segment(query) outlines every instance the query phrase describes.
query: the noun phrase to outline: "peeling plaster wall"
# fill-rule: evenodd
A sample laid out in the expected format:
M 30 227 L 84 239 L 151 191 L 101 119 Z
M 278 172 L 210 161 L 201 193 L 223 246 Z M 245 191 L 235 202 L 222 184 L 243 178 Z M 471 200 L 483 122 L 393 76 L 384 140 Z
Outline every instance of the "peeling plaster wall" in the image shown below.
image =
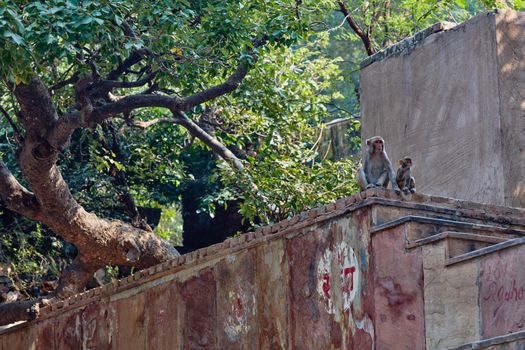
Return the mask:
M 480 341 L 493 341 L 493 337 L 524 331 L 525 276 L 522 272 L 525 235 L 525 210 L 488 206 L 417 194 L 403 200 L 389 190 L 370 190 L 292 218 L 145 270 L 115 283 L 98 288 L 45 308 L 37 321 L 16 326 L 0 331 L 0 350 L 32 349 L 278 349 L 382 349 L 442 349 Z M 488 242 L 502 242 L 509 245 L 491 253 L 482 250 L 493 249 Z M 483 239 L 484 245 L 474 245 L 476 239 Z M 503 349 L 511 349 L 508 341 Z

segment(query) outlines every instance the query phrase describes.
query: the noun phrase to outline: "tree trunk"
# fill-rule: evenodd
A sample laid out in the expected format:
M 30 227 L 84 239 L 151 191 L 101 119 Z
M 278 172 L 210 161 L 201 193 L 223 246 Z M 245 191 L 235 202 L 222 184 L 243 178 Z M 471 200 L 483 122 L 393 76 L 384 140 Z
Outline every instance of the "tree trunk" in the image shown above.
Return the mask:
M 152 233 L 123 222 L 103 219 L 85 211 L 73 197 L 56 164 L 60 150 L 64 145 L 58 144 L 54 145 L 47 138 L 58 118 L 47 89 L 38 78 L 34 78 L 28 85 L 18 85 L 15 90 L 15 95 L 21 107 L 20 121 L 26 130 L 25 138 L 18 155 L 18 160 L 22 174 L 33 191 L 38 211 L 32 216 L 47 225 L 56 233 L 76 246 L 79 252 L 75 261 L 62 276 L 57 296 L 62 298 L 81 291 L 97 269 L 107 264 L 131 266 L 138 268 L 145 268 L 179 255 L 175 248 Z M 13 210 L 20 211 L 18 207 L 6 201 Z

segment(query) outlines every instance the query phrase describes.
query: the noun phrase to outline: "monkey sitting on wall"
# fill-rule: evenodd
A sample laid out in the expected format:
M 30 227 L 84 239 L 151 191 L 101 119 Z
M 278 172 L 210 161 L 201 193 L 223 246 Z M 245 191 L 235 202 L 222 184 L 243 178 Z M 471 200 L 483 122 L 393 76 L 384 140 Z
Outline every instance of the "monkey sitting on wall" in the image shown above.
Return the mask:
M 411 170 L 412 162 L 411 158 L 407 157 L 403 157 L 399 162 L 400 166 L 397 171 L 396 180 L 397 184 L 402 191 L 406 194 L 410 192 L 411 193 L 416 193 L 416 185 L 414 177 L 411 176 Z
M 365 190 L 369 188 L 380 187 L 386 188 L 389 182 L 392 182 L 392 187 L 397 194 L 401 192 L 396 182 L 392 165 L 385 151 L 385 143 L 383 138 L 379 136 L 375 136 L 366 140 L 366 148 L 362 168 L 359 169 L 357 176 L 357 180 L 361 190 Z

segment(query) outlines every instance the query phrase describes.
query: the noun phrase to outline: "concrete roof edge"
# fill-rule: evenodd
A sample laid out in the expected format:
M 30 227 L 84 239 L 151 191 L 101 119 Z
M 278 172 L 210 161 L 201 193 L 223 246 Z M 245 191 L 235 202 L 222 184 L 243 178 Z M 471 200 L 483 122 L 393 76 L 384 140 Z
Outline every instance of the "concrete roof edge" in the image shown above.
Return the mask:
M 397 55 L 405 51 L 413 48 L 430 36 L 436 33 L 446 31 L 456 26 L 456 24 L 451 22 L 439 22 L 431 26 L 418 32 L 412 36 L 406 38 L 397 43 L 390 46 L 368 57 L 360 63 L 360 68 L 362 69 L 370 65 L 375 62 L 380 61 Z
M 381 61 L 398 55 L 402 53 L 413 49 L 421 43 L 428 37 L 434 34 L 456 29 L 462 28 L 471 21 L 484 16 L 491 16 L 507 12 L 517 12 L 509 9 L 496 9 L 496 10 L 485 12 L 473 17 L 467 21 L 460 24 L 445 21 L 443 22 L 439 22 L 408 37 L 368 57 L 360 63 L 360 68 L 363 69 L 375 62 Z

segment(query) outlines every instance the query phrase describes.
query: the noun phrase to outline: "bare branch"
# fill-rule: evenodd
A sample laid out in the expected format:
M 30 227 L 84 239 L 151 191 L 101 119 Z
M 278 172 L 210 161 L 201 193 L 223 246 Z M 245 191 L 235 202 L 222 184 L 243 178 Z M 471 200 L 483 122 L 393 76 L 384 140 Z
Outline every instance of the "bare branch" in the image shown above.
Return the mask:
M 12 128 L 14 132 L 16 141 L 19 145 L 21 142 L 21 134 L 17 126 L 4 108 L 0 106 L 0 111 L 4 116 L 5 117 Z
M 190 133 L 192 135 L 199 139 L 213 150 L 217 154 L 222 158 L 233 165 L 237 170 L 243 170 L 244 168 L 243 164 L 240 161 L 230 150 L 217 139 L 206 132 L 198 125 L 189 118 L 181 111 L 176 110 L 172 112 L 177 117 L 178 123 L 185 127 Z
M 175 124 L 179 122 L 179 120 L 175 118 L 156 118 L 151 120 L 145 121 L 132 120 L 127 124 L 132 127 L 143 128 L 147 128 L 151 126 L 155 125 L 159 123 L 170 123 Z
M 122 24 L 122 29 L 126 37 L 137 38 L 137 36 L 134 31 L 131 27 L 128 21 L 123 21 Z
M 351 28 L 361 39 L 369 56 L 373 55 L 375 52 L 370 39 L 369 33 L 365 33 L 362 29 L 357 23 L 351 16 L 348 9 L 345 4 L 343 0 L 339 0 L 338 3 L 341 11 L 345 17 L 348 24 Z
M 130 121 L 129 125 L 135 127 L 146 128 L 161 123 L 168 123 L 179 124 L 186 128 L 191 135 L 200 140 L 214 151 L 218 155 L 226 161 L 233 165 L 238 170 L 243 170 L 244 166 L 232 151 L 231 151 L 216 138 L 204 130 L 184 113 L 178 110 L 171 110 L 176 118 L 157 118 L 147 121 Z
M 101 76 L 97 66 L 93 60 L 92 59 L 88 59 L 86 62 L 90 68 L 91 70 L 92 81 L 97 82 L 100 80 Z
M 145 85 L 153 80 L 157 74 L 157 72 L 152 72 L 145 77 L 139 80 L 131 82 L 116 81 L 110 80 L 102 80 L 93 86 L 96 89 L 105 89 L 109 90 L 115 88 L 128 88 L 139 87 Z
M 57 128 L 71 128 L 71 132 L 75 129 L 81 127 L 88 127 L 92 124 L 97 124 L 102 122 L 106 119 L 121 113 L 126 113 L 138 108 L 151 107 L 162 107 L 170 109 L 172 111 L 186 111 L 196 106 L 225 94 L 232 92 L 237 88 L 248 72 L 249 64 L 246 62 L 241 62 L 237 69 L 225 82 L 209 88 L 193 95 L 182 98 L 178 96 L 174 97 L 152 94 L 139 94 L 127 96 L 118 99 L 117 101 L 94 108 L 88 121 L 83 121 L 79 112 L 75 111 L 65 115 L 60 118 Z
M 78 81 L 80 73 L 77 71 L 69 78 L 59 82 L 56 84 L 50 87 L 50 90 L 55 91 L 60 89 L 63 87 L 67 86 L 67 85 L 76 83 Z

